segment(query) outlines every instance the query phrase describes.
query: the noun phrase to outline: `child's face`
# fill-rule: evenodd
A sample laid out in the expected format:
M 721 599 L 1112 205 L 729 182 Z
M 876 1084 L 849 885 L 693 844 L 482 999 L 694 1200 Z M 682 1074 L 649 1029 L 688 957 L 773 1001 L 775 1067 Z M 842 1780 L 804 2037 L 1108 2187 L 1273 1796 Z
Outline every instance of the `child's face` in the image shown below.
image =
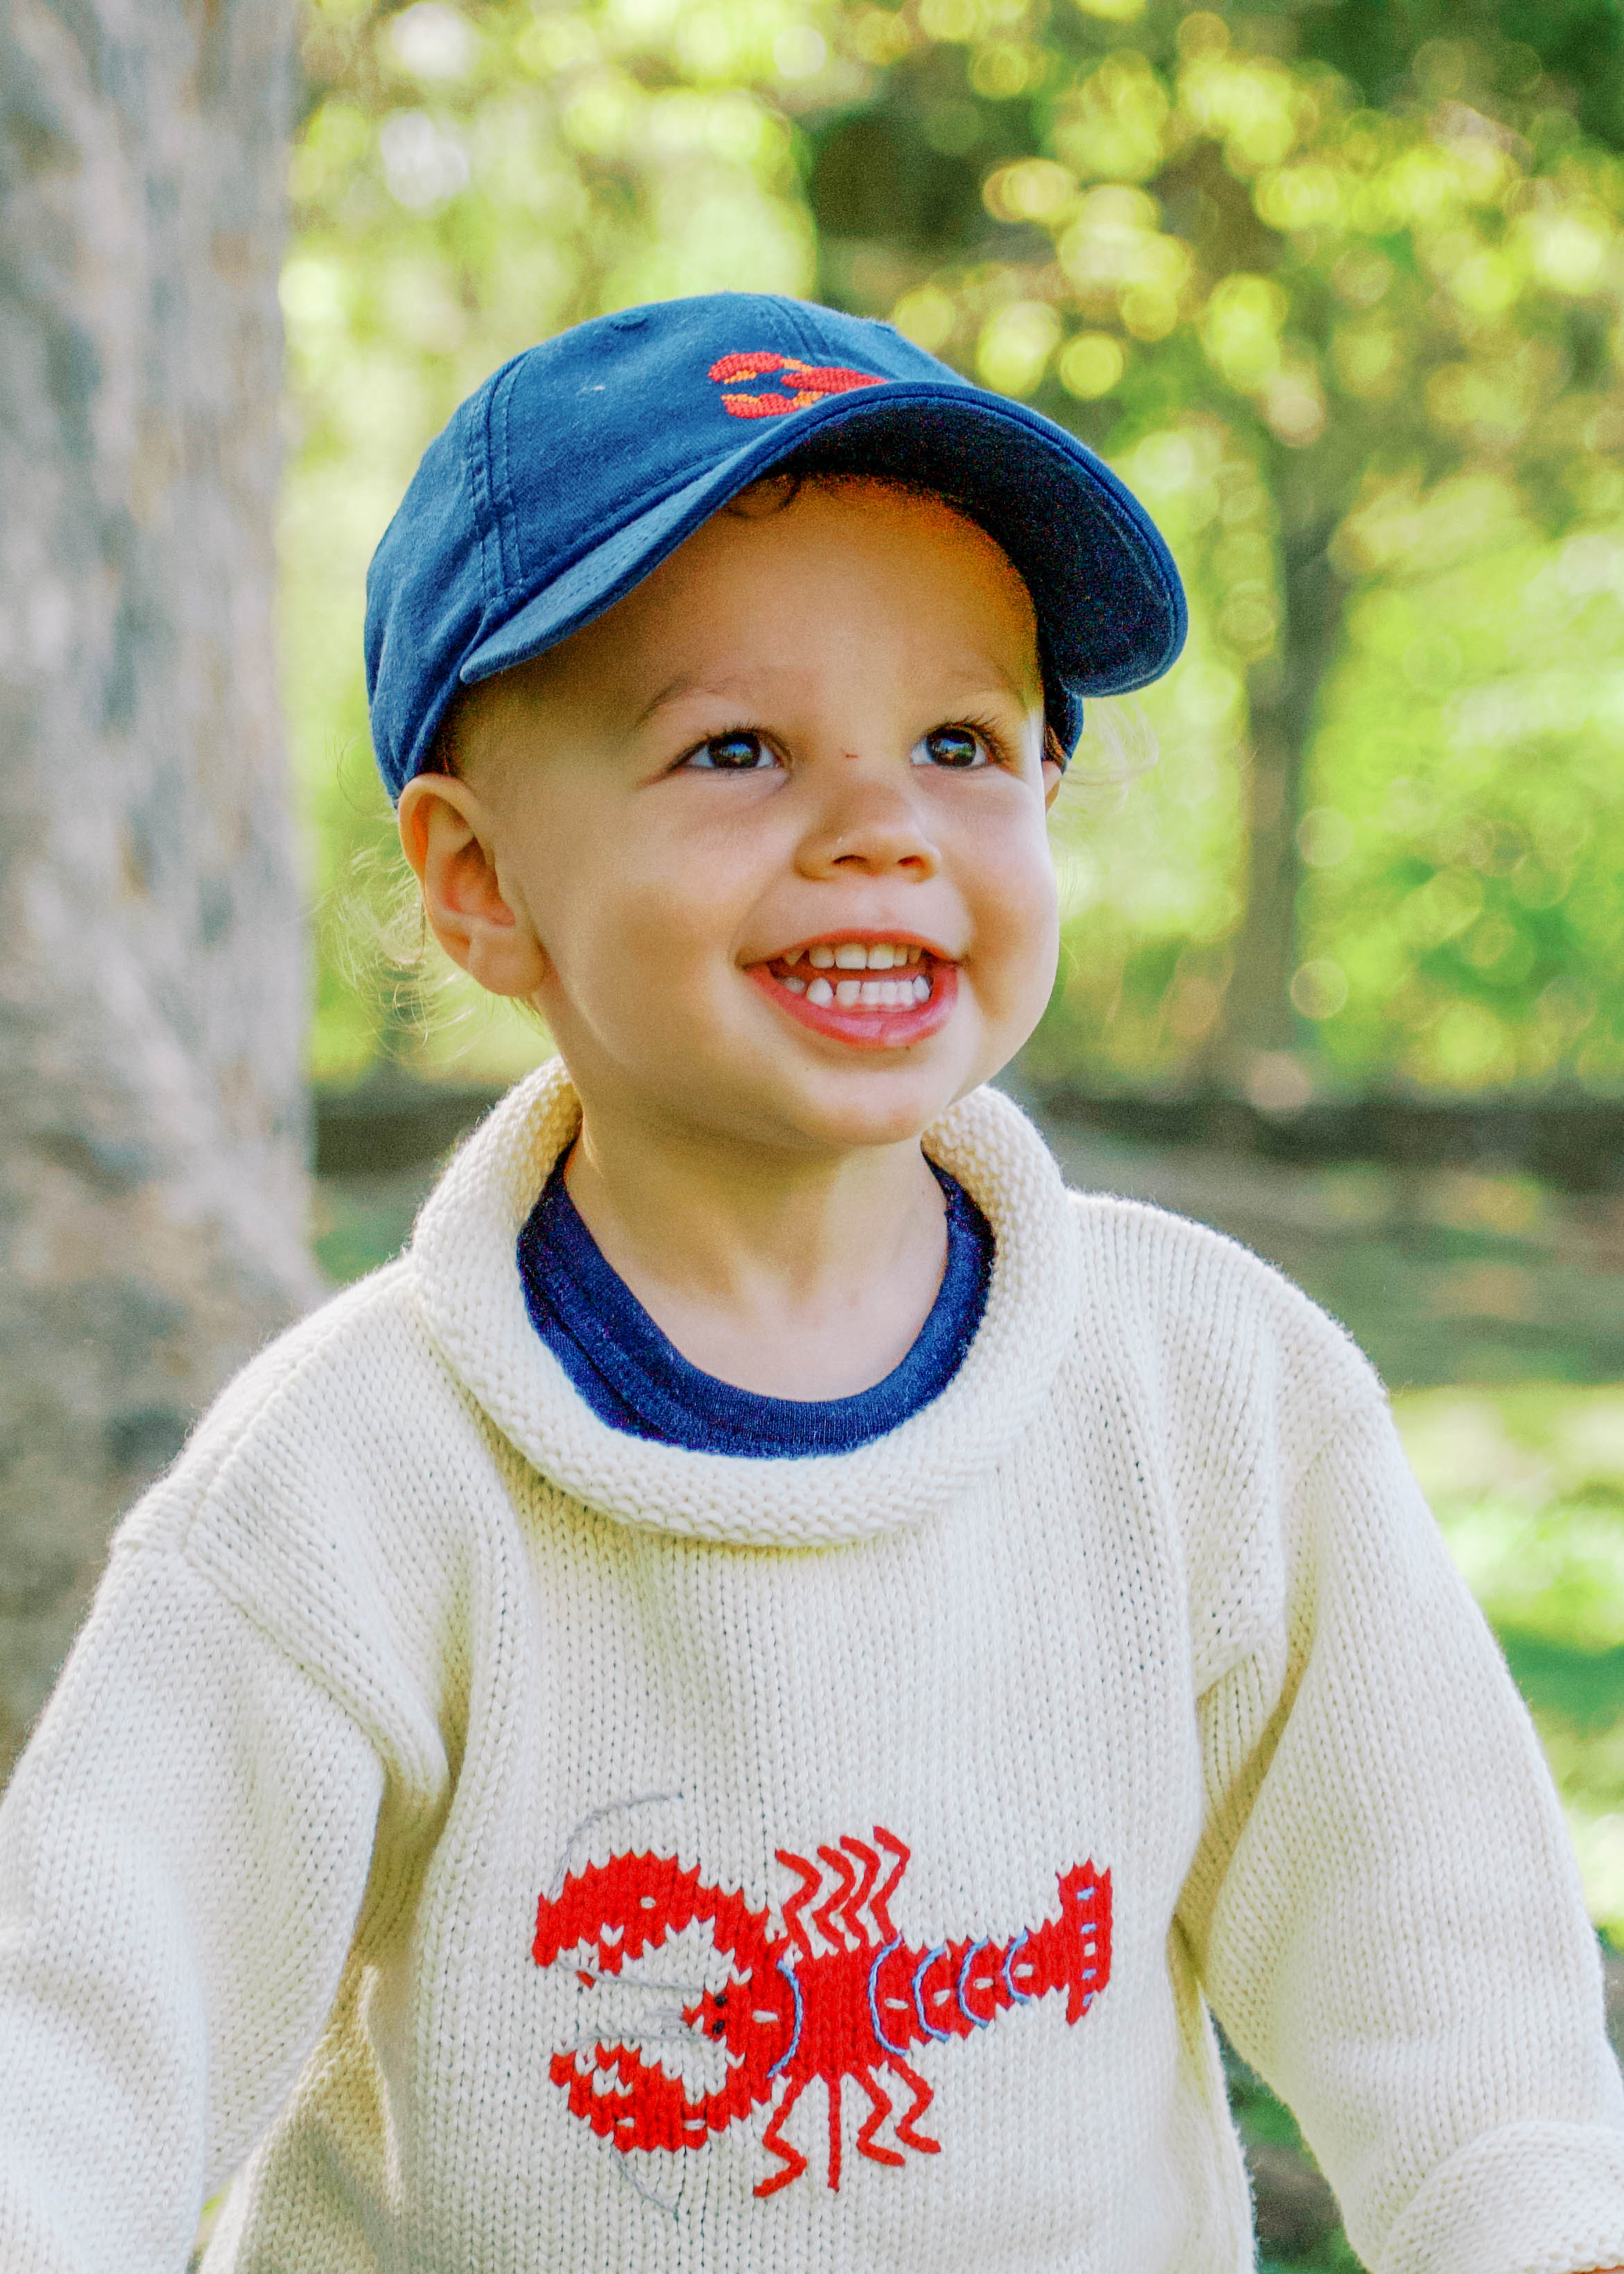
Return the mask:
M 937 501 L 850 478 L 759 489 L 712 518 L 608 614 L 548 654 L 475 689 L 456 720 L 457 778 L 420 777 L 402 795 L 400 826 L 440 941 L 490 990 L 530 998 L 546 1020 L 587 1104 L 746 1141 L 820 1152 L 906 1139 L 1010 1059 L 1041 1014 L 1056 967 L 1056 901 L 1044 815 L 1060 776 L 1045 758 L 1034 615 L 1024 584 L 994 541 Z

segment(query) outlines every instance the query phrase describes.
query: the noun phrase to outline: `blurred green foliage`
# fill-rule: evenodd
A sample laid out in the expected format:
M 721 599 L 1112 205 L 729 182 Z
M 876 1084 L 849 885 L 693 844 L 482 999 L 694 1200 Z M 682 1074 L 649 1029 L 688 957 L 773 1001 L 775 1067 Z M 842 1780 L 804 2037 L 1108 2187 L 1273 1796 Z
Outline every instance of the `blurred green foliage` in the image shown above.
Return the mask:
M 317 879 L 329 893 L 368 848 L 387 857 L 387 817 L 366 752 L 357 635 L 364 563 L 431 433 L 499 359 L 570 320 L 643 297 L 726 286 L 801 291 L 883 317 L 985 380 L 1063 419 L 1113 460 L 1165 523 L 1192 591 L 1187 657 L 1144 701 L 1162 762 L 1123 784 L 1116 743 L 1086 745 L 1056 829 L 1067 909 L 1066 956 L 1034 1067 L 1096 1084 L 1222 1079 L 1285 1104 L 1310 1082 L 1458 1089 L 1530 1083 L 1624 1084 L 1624 809 L 1613 756 L 1624 709 L 1623 37 L 1608 0 L 1352 0 L 1214 12 L 1154 0 L 495 0 L 310 1 L 304 40 L 310 101 L 292 158 L 297 231 L 284 282 L 295 434 L 283 531 L 289 708 Z M 480 1013 L 419 1035 L 366 927 L 327 900 L 312 1060 L 319 1076 L 357 1075 L 380 1055 L 503 1073 L 537 1055 L 534 1030 Z
M 1446 1532 L 1455 1558 L 1493 1626 L 1539 1729 L 1575 1841 L 1591 1915 L 1618 1945 L 1624 1945 L 1624 1389 L 1531 1383 L 1494 1391 L 1442 1389 L 1411 1394 L 1395 1402 L 1407 1452 Z

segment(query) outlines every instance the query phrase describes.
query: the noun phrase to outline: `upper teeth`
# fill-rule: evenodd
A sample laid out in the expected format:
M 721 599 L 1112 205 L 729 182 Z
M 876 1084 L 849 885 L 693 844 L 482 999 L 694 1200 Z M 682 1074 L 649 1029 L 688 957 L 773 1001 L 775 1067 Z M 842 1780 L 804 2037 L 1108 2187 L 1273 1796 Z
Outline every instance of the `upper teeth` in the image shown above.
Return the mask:
M 836 945 L 820 944 L 805 950 L 798 947 L 789 952 L 783 960 L 792 967 L 805 954 L 809 965 L 820 969 L 837 968 L 846 970 L 884 970 L 920 962 L 922 949 L 905 943 L 847 941 Z

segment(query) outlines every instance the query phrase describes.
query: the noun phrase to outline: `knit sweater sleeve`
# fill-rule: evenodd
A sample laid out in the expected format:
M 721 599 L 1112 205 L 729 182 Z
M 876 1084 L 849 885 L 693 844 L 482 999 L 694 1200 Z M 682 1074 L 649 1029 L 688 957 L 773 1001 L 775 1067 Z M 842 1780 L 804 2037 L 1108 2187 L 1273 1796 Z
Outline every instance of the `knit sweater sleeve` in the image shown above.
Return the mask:
M 1378 2274 L 1559 2274 L 1624 2263 L 1624 2093 L 1603 2033 L 1598 1962 L 1560 1811 L 1534 1734 L 1488 1630 L 1452 1566 L 1373 1386 L 1304 1466 L 1279 1517 L 1276 1610 L 1204 1691 L 1199 1706 L 1207 1789 L 1207 1829 L 1181 1914 L 1214 2007 L 1242 2053 L 1292 2107 L 1340 2199 L 1352 2245 Z
M 133 1536 L 117 1546 L 91 1615 L 0 1809 L 0 2263 L 10 2274 L 182 2274 L 202 2205 L 264 2128 L 293 2082 L 333 2001 L 365 1884 L 382 1782 L 380 1761 L 354 1717 L 174 1547 Z

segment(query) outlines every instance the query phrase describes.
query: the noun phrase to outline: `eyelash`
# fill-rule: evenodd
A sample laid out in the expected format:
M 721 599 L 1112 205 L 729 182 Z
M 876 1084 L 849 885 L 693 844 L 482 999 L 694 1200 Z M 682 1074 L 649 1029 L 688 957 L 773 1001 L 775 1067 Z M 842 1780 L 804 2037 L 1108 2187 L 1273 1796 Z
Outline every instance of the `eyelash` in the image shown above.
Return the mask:
M 777 756 L 771 741 L 756 727 L 741 726 L 719 731 L 692 748 L 677 763 L 676 771 L 687 769 L 743 774 L 771 770 L 758 764 L 745 766 L 704 764 L 698 763 L 722 743 L 748 741 L 756 743 L 763 751 Z M 988 721 L 968 718 L 938 724 L 920 738 L 921 745 L 934 734 L 954 733 L 972 734 L 981 746 L 987 760 L 986 766 L 940 767 L 940 772 L 985 772 L 1008 766 L 1008 757 L 999 735 Z

